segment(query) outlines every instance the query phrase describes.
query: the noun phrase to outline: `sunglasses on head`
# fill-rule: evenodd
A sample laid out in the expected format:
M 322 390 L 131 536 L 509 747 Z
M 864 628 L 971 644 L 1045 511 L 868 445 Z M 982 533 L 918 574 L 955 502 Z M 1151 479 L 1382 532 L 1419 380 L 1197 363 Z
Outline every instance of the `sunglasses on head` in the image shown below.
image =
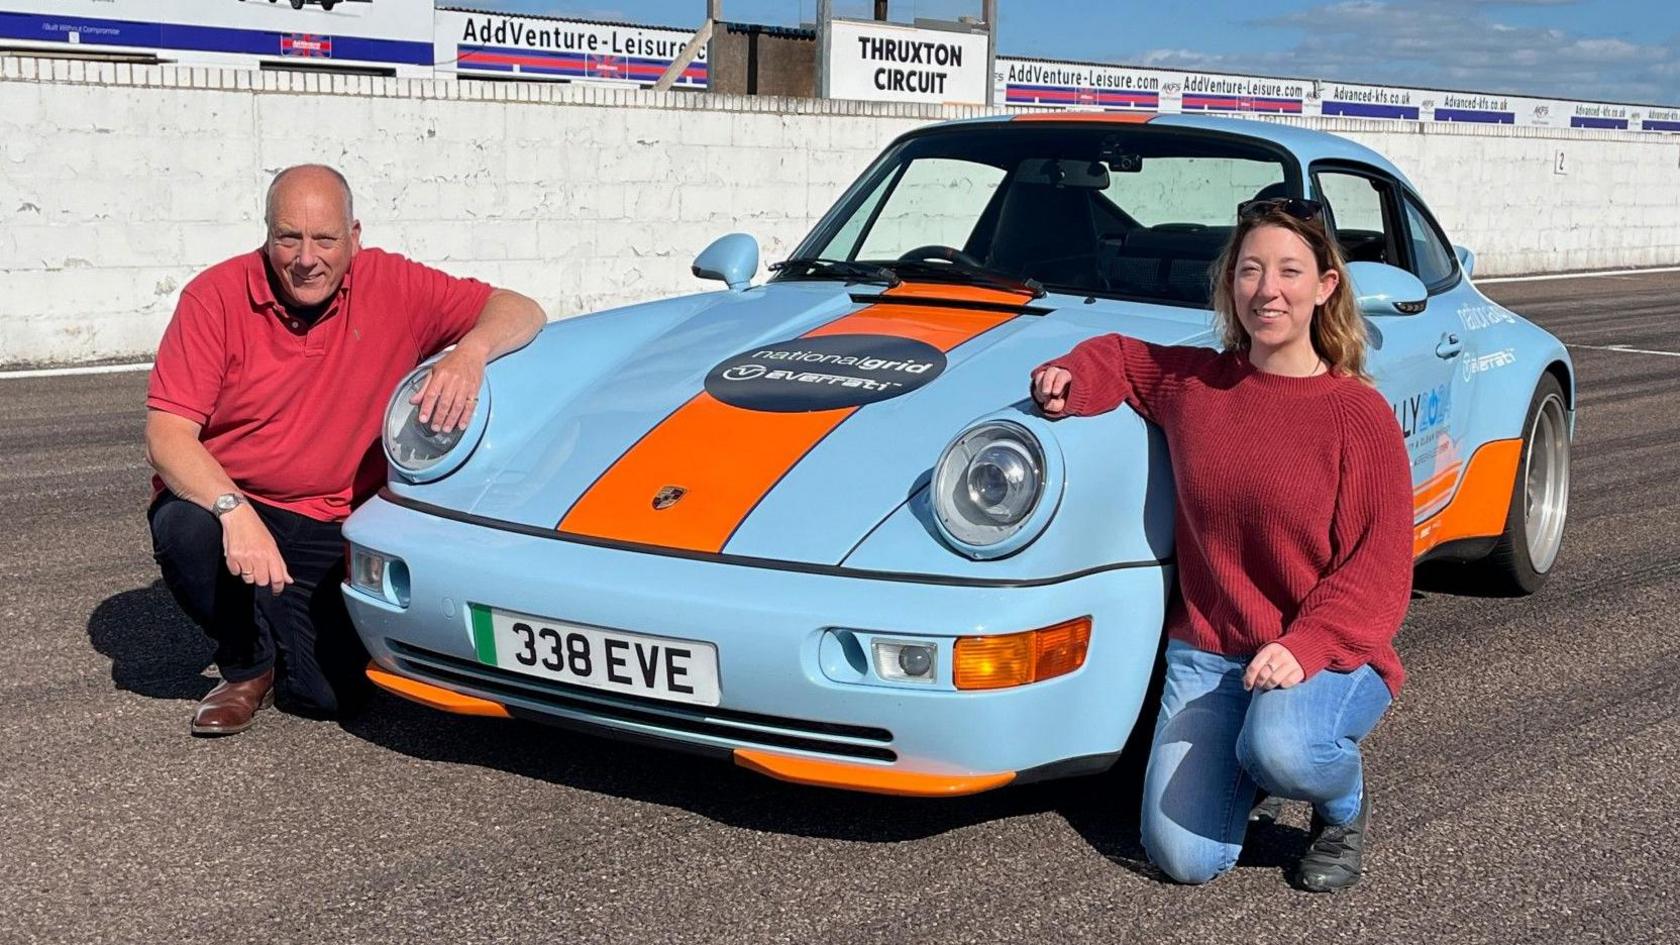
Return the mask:
M 1239 204 L 1237 210 L 1238 220 L 1251 220 L 1275 211 L 1281 212 L 1298 220 L 1309 221 L 1321 219 L 1323 205 L 1317 201 L 1293 197 L 1278 197 L 1249 200 Z

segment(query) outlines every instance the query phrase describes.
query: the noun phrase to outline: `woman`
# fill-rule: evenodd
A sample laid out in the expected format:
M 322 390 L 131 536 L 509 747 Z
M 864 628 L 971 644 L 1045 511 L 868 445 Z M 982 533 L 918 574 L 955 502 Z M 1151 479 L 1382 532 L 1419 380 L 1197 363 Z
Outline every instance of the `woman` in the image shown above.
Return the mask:
M 1258 791 L 1313 802 L 1312 839 L 1297 876 L 1304 888 L 1328 892 L 1359 879 L 1370 807 L 1358 743 L 1374 726 L 1403 682 L 1403 671 L 1391 642 L 1408 606 L 1411 585 L 1412 493 L 1406 449 L 1390 408 L 1364 371 L 1365 337 L 1343 261 L 1313 201 L 1282 198 L 1250 201 L 1239 208 L 1238 225 L 1215 268 L 1214 305 L 1225 349 L 1158 346 L 1115 334 L 1091 339 L 1033 372 L 1032 395 L 1049 417 L 1097 415 L 1124 403 L 1164 429 L 1177 483 L 1176 551 L 1180 593 L 1168 617 L 1165 685 L 1145 780 L 1141 830 L 1145 850 L 1156 865 L 1179 882 L 1204 883 L 1235 865 Z

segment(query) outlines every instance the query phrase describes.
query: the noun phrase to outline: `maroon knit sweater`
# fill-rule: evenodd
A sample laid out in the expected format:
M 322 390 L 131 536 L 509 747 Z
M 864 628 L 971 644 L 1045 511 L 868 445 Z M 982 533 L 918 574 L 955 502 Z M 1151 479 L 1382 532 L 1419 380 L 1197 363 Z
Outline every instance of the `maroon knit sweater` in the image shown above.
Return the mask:
M 1299 379 L 1260 372 L 1241 355 L 1196 347 L 1159 346 L 1115 334 L 1090 339 L 1049 364 L 1072 373 L 1066 413 L 1085 417 L 1127 404 L 1165 432 L 1176 483 L 1175 543 L 1181 599 L 1168 614 L 1168 635 L 1200 649 L 1246 658 L 1274 640 L 1289 648 L 1308 678 L 1324 668 L 1347 671 L 1369 663 L 1396 695 L 1405 675 L 1391 642 L 1409 604 L 1412 574 L 1413 507 L 1409 464 L 1404 441 L 1390 407 L 1379 392 L 1355 378 L 1329 374 Z

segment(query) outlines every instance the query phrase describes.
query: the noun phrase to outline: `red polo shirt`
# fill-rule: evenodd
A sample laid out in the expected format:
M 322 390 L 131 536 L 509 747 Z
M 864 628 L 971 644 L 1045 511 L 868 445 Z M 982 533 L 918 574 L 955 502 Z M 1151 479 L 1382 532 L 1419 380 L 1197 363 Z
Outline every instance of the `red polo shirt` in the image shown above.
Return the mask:
M 473 327 L 493 288 L 480 281 L 457 278 L 378 248 L 359 251 L 330 307 L 312 326 L 292 319 L 274 297 L 260 251 L 244 254 L 209 268 L 186 286 L 160 344 L 150 379 L 147 405 L 200 423 L 200 439 L 241 491 L 264 502 L 324 521 L 339 521 L 383 484 L 386 466 L 379 440 L 384 408 L 397 383 L 426 357 L 459 340 Z

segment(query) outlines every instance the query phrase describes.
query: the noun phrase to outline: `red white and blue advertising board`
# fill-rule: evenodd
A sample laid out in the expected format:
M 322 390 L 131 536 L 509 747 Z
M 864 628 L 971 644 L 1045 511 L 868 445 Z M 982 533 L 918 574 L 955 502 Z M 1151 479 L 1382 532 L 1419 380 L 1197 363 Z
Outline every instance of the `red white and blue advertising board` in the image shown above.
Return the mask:
M 406 77 L 429 77 L 434 73 L 433 0 L 0 0 L 0 45 L 64 50 L 68 46 L 94 53 L 141 53 L 180 63 L 255 68 L 267 63 L 313 63 L 377 69 Z
M 692 38 L 692 31 L 438 8 L 435 21 L 438 72 L 489 77 L 596 82 L 644 87 L 657 81 Z M 705 89 L 709 80 L 704 45 L 677 79 L 674 87 Z
M 1649 106 L 1345 83 L 1326 80 L 1284 78 L 1000 57 L 996 59 L 994 79 L 997 101 L 1008 105 L 1091 110 L 1242 115 L 1295 115 L 1470 124 L 1680 133 L 1680 109 Z

